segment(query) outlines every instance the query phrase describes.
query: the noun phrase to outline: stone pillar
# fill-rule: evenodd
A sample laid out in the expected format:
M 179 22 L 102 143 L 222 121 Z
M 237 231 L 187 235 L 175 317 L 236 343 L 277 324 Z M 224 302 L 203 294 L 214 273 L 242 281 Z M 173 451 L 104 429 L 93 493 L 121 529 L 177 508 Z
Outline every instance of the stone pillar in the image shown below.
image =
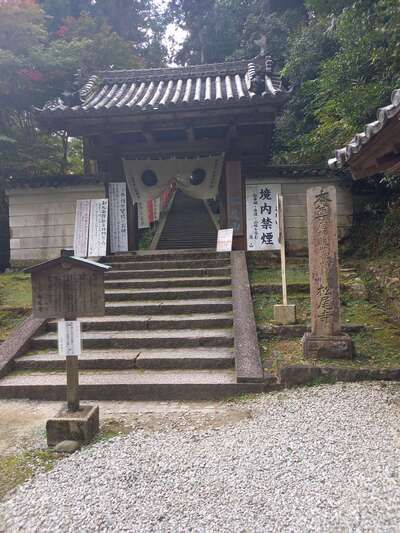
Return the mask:
M 340 317 L 340 293 L 337 226 L 336 190 L 333 186 L 319 187 L 308 189 L 307 195 L 308 242 L 309 250 L 309 264 L 311 311 L 311 334 L 306 333 L 303 339 L 304 356 L 310 358 L 351 358 L 354 352 L 352 340 L 349 336 L 341 332 Z

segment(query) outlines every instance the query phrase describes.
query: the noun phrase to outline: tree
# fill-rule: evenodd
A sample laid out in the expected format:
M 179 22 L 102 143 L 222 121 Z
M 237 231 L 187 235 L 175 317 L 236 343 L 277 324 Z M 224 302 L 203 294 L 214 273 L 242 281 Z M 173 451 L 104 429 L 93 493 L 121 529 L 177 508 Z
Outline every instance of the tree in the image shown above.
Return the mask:
M 0 2 L 0 179 L 12 175 L 34 175 L 48 173 L 67 172 L 73 166 L 67 155 L 72 141 L 62 132 L 51 135 L 41 132 L 36 123 L 33 107 L 43 107 L 47 101 L 60 96 L 64 90 L 75 90 L 76 73 L 80 72 L 82 82 L 89 75 L 98 70 L 110 68 L 134 68 L 145 65 L 140 42 L 135 45 L 114 31 L 104 16 L 95 16 L 90 2 L 42 2 L 42 8 L 32 0 Z M 52 8 L 50 19 L 43 9 L 48 3 Z M 77 170 L 78 160 L 75 156 L 73 169 Z
M 261 46 L 257 43 L 263 36 L 267 36 L 267 51 L 279 60 L 283 60 L 283 54 L 289 34 L 305 14 L 303 0 L 207 0 L 201 3 L 194 0 L 170 0 L 168 12 L 170 17 L 184 29 L 188 32 L 188 36 L 181 50 L 176 54 L 175 61 L 182 63 L 198 63 L 222 61 L 237 58 L 251 58 L 258 54 Z
M 375 119 L 377 108 L 389 101 L 392 90 L 400 85 L 400 54 L 398 50 L 400 35 L 400 7 L 397 0 L 364 0 L 341 2 L 342 11 L 328 12 L 325 3 L 314 0 L 308 0 L 308 4 L 314 6 L 313 16 L 292 38 L 284 72 L 295 84 L 296 90 L 279 124 L 275 156 L 277 160 L 288 162 L 309 162 L 322 163 L 332 154 L 335 148 L 344 144 L 368 122 Z

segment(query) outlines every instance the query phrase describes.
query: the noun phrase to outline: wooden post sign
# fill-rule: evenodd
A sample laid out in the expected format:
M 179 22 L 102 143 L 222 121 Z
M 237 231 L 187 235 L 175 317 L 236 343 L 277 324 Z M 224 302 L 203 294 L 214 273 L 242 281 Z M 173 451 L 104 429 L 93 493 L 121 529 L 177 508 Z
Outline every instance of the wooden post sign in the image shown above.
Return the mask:
M 31 274 L 33 315 L 35 318 L 58 319 L 58 340 L 59 354 L 66 357 L 67 379 L 67 396 L 68 410 L 73 411 L 79 410 L 78 372 L 78 357 L 81 353 L 81 341 L 80 322 L 75 319 L 79 317 L 90 316 L 103 316 L 105 312 L 104 283 L 104 272 L 110 268 L 109 266 L 73 256 L 71 251 L 64 250 L 59 258 L 45 262 L 27 269 L 24 271 Z

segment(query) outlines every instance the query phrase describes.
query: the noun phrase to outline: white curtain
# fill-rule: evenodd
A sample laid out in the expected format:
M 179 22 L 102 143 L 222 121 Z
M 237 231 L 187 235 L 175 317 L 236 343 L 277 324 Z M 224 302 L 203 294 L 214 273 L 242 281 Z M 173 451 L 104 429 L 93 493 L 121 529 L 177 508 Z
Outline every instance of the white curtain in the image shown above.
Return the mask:
M 178 188 L 188 195 L 198 199 L 215 199 L 217 195 L 224 161 L 224 153 L 214 156 L 186 159 L 148 160 L 122 160 L 129 190 L 134 203 L 144 203 L 148 200 L 157 198 L 175 180 Z

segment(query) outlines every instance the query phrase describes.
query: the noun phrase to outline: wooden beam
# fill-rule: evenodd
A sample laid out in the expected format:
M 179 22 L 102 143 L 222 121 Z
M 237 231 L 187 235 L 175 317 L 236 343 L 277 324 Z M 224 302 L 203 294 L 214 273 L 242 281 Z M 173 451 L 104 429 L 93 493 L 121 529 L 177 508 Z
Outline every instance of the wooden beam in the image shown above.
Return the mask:
M 201 141 L 189 142 L 159 143 L 153 146 L 147 145 L 128 145 L 116 144 L 106 147 L 91 146 L 87 151 L 91 159 L 103 159 L 123 157 L 135 157 L 139 155 L 147 156 L 156 154 L 163 155 L 161 154 L 211 153 L 226 152 L 228 148 L 226 140 L 213 139 Z
M 165 116 L 156 115 L 146 117 L 148 122 L 146 124 L 150 127 L 152 131 L 159 130 L 166 130 L 187 129 L 189 122 L 191 127 L 222 126 L 228 126 L 234 122 L 237 126 L 241 125 L 264 124 L 274 124 L 276 115 L 276 112 L 266 110 L 262 109 L 243 110 L 239 111 L 235 109 L 231 109 L 229 114 L 225 113 L 218 113 L 218 109 L 213 112 L 205 110 L 201 113 L 191 114 L 169 114 Z M 63 125 L 71 135 L 79 136 L 83 135 L 87 136 L 94 135 L 104 132 L 111 133 L 133 133 L 142 131 L 143 120 L 143 116 L 139 117 L 135 116 L 124 115 L 113 117 L 87 117 L 83 118 L 67 119 Z

